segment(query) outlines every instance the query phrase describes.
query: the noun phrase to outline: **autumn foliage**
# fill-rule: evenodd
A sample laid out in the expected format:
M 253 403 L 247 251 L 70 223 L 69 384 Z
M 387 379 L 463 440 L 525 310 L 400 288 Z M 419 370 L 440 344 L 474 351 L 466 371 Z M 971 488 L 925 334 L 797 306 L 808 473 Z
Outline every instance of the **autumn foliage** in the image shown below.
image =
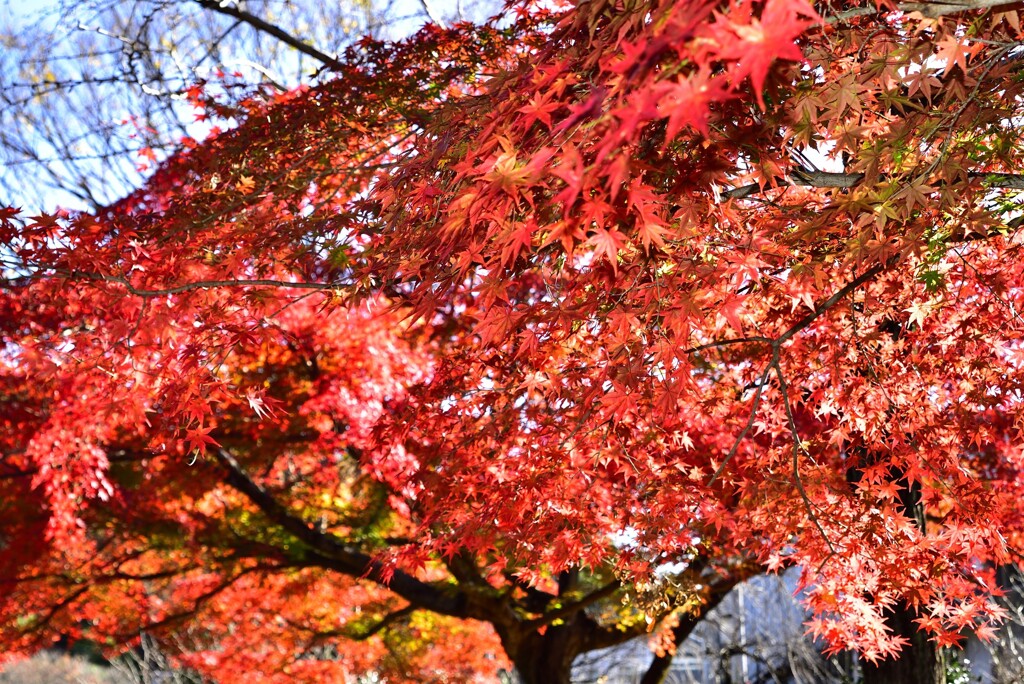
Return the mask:
M 965 628 L 986 635 L 1000 618 L 994 570 L 1017 562 L 1021 547 L 1024 258 L 1020 253 L 1021 27 L 1016 6 L 808 4 L 802 0 L 592 2 L 572 6 L 516 2 L 494 25 L 427 29 L 397 46 L 365 41 L 344 58 L 345 69 L 319 87 L 225 104 L 195 88 L 191 95 L 202 116 L 241 121 L 165 162 L 144 187 L 97 215 L 0 215 L 8 271 L 0 298 L 3 545 L 0 633 L 7 648 L 30 649 L 59 633 L 123 642 L 145 627 L 191 634 L 183 662 L 228 682 L 258 671 L 288 682 L 385 666 L 412 679 L 461 664 L 456 678 L 493 673 L 508 658 L 526 673 L 528 645 L 576 629 L 562 656 L 619 642 L 684 609 L 689 621 L 750 572 L 800 566 L 813 635 L 876 661 L 908 645 L 885 621 L 886 610 L 905 610 L 936 644 L 955 643 Z M 390 620 L 412 635 L 401 658 L 379 637 Z M 684 568 L 668 582 L 660 566 Z

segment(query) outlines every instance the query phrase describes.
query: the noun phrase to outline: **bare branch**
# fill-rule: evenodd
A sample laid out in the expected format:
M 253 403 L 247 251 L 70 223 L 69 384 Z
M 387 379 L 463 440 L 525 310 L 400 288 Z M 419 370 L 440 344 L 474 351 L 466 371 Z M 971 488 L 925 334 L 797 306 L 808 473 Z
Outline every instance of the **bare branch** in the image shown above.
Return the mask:
M 439 27 L 443 29 L 448 29 L 447 24 L 433 6 L 430 0 L 418 0 L 430 20 Z
M 335 70 L 343 70 L 343 65 L 337 58 L 326 54 L 273 24 L 234 5 L 218 0 L 193 0 L 205 9 L 233 17 L 255 28 L 276 38 L 285 44 Z
M 763 392 L 771 367 L 767 366 L 760 376 L 747 423 L 743 429 L 737 437 L 730 450 L 709 481 L 708 486 L 715 482 L 735 455 L 746 436 L 753 427 Z
M 780 365 L 778 353 L 777 351 L 772 364 L 779 382 L 779 387 L 782 397 L 789 428 L 793 442 L 791 467 L 795 485 L 805 506 L 809 518 L 823 538 L 832 554 L 836 553 L 835 548 L 826 533 L 813 509 L 812 503 L 804 487 L 799 471 L 799 455 L 804 449 L 800 438 L 788 393 L 789 388 Z
M 384 616 L 381 620 L 365 631 L 352 637 L 356 640 L 366 640 L 380 632 L 391 625 L 416 611 L 417 607 L 411 604 L 403 608 L 390 613 Z
M 877 275 L 895 265 L 896 259 L 892 258 L 884 263 L 873 266 L 822 302 L 817 305 L 814 310 L 789 328 L 773 342 L 773 346 L 776 350 L 799 332 L 806 328 L 818 318 L 840 301 Z

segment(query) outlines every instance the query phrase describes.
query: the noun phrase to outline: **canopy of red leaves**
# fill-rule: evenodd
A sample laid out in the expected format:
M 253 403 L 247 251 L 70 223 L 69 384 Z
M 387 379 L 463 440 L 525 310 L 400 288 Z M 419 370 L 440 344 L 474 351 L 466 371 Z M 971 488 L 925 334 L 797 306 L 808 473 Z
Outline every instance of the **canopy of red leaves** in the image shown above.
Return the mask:
M 1014 191 L 1021 189 L 1021 26 L 1017 11 L 812 6 L 803 0 L 593 2 L 577 5 L 514 3 L 502 24 L 426 30 L 398 46 L 365 42 L 347 56 L 345 71 L 321 87 L 243 102 L 236 114 L 244 123 L 170 159 L 145 187 L 97 216 L 0 216 L 0 237 L 14 262 L 0 297 L 0 446 L 3 456 L 4 576 L 21 580 L 0 606 L 5 643 L 20 645 L 42 630 L 116 635 L 186 614 L 216 626 L 188 662 L 253 672 L 265 654 L 225 645 L 243 622 L 266 639 L 310 639 L 354 626 L 344 607 L 395 599 L 363 584 L 338 584 L 301 567 L 302 544 L 253 519 L 254 497 L 230 485 L 230 456 L 301 519 L 382 553 L 388 567 L 430 580 L 441 558 L 473 557 L 493 587 L 543 583 L 567 568 L 607 568 L 625 582 L 650 581 L 665 562 L 705 557 L 722 573 L 742 562 L 771 570 L 800 565 L 813 634 L 874 659 L 899 650 L 881 615 L 899 601 L 918 609 L 919 625 L 942 644 L 999 619 L 993 570 L 1017 561 L 1021 545 L 1024 268 Z M 906 493 L 920 495 L 921 516 L 912 516 Z M 315 657 L 279 667 L 325 667 Z

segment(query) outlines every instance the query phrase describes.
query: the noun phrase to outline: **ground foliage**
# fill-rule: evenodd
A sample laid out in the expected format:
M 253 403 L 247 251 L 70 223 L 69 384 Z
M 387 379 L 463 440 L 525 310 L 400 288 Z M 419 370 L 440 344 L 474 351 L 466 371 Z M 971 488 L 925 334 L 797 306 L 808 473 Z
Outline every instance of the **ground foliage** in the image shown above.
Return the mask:
M 95 215 L 25 217 L 10 209 L 0 219 L 11 265 L 0 300 L 5 542 L 3 577 L 19 580 L 1 606 L 6 644 L 30 648 L 42 634 L 78 632 L 122 638 L 143 623 L 178 624 L 201 615 L 209 645 L 187 656 L 190 667 L 240 676 L 264 666 L 317 678 L 333 667 L 369 668 L 381 653 L 351 647 L 344 658 L 311 657 L 316 643 L 357 639 L 368 603 L 378 616 L 413 608 L 490 621 L 513 662 L 531 636 L 581 613 L 604 630 L 586 649 L 645 631 L 621 615 L 599 619 L 594 606 L 626 584 L 651 623 L 682 607 L 693 612 L 753 570 L 801 566 L 812 635 L 874 659 L 896 653 L 905 640 L 887 631 L 884 609 L 907 604 L 938 644 L 953 643 L 965 627 L 985 635 L 998 617 L 994 568 L 1016 562 L 1021 540 L 1022 259 L 1015 198 L 1021 154 L 1021 20 L 1013 5 L 812 6 L 800 0 L 593 2 L 576 5 L 513 3 L 493 25 L 427 29 L 399 45 L 365 41 L 348 52 L 334 81 L 284 94 L 259 94 L 231 108 L 193 88 L 198 115 L 243 121 L 165 163 L 142 189 Z M 429 630 L 450 630 L 423 657 L 481 636 L 439 617 Z M 338 572 L 392 585 L 337 580 Z M 509 601 L 521 612 L 495 618 Z

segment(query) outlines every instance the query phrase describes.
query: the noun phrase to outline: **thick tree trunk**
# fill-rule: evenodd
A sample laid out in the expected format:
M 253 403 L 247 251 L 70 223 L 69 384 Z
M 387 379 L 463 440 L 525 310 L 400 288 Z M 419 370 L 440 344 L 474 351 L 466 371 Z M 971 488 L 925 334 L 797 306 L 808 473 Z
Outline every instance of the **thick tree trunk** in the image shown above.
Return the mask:
M 874 664 L 862 659 L 863 684 L 943 684 L 945 680 L 945 667 L 941 653 L 913 621 L 915 615 L 906 605 L 900 605 L 886 616 L 888 626 L 892 629 L 895 635 L 905 637 L 909 643 L 900 653 L 898 658 L 882 660 Z
M 524 636 L 513 654 L 509 653 L 522 684 L 570 684 L 572 663 L 576 656 L 584 650 L 581 629 L 574 629 L 573 623 L 556 627 L 548 627 L 544 634 L 534 632 Z

